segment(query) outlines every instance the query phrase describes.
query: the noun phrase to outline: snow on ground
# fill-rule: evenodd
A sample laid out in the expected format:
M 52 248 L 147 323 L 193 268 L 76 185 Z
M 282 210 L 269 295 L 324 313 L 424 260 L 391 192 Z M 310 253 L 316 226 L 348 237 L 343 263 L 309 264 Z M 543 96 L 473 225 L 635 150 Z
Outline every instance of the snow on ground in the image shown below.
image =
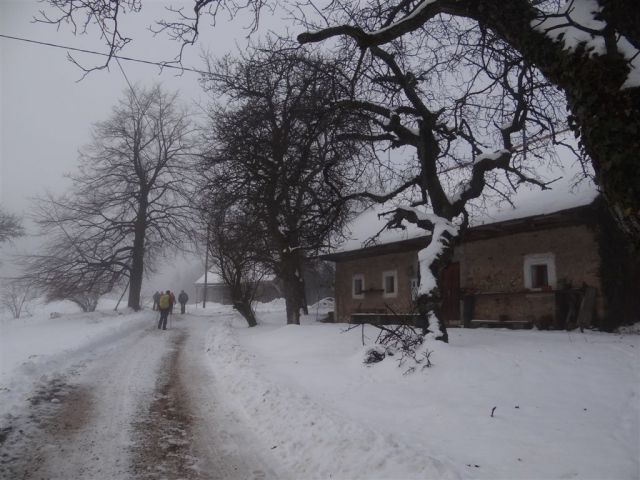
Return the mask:
M 30 306 L 31 316 L 27 313 L 19 319 L 12 319 L 5 311 L 0 318 L 0 419 L 8 412 L 21 405 L 36 383 L 43 381 L 47 375 L 62 371 L 70 367 L 71 358 L 77 359 L 70 354 L 80 349 L 87 349 L 86 356 L 101 344 L 107 344 L 114 336 L 126 336 L 141 327 L 140 320 L 142 313 L 134 313 L 125 308 L 117 312 L 112 309 L 116 302 L 107 301 L 100 304 L 97 312 L 85 313 L 71 302 L 55 302 L 48 304 L 34 304 Z
M 431 478 L 530 479 L 578 478 L 583 479 L 640 479 L 640 337 L 638 327 L 619 334 L 461 329 L 450 329 L 451 344 L 431 343 L 433 368 L 405 376 L 391 358 L 369 367 L 363 365 L 362 334 L 370 344 L 376 332 L 357 328 L 345 333 L 345 325 L 316 322 L 312 317 L 304 318 L 301 326 L 286 326 L 283 301 L 258 306 L 259 325 L 252 329 L 227 306 L 211 304 L 205 309 L 189 306 L 189 312 L 211 322 L 202 356 L 207 357 L 224 401 L 236 409 L 235 418 L 255 432 L 263 452 L 270 452 L 279 470 L 296 479 L 396 479 Z M 152 312 L 115 314 L 110 308 L 87 315 L 64 305 L 43 306 L 32 318 L 0 321 L 1 376 L 0 381 L 1 420 L 24 400 L 32 388 L 57 372 L 73 369 L 72 363 L 118 344 L 135 342 L 142 357 L 160 350 L 166 337 L 153 335 Z M 331 308 L 331 300 L 309 310 L 320 318 Z M 52 310 L 62 314 L 57 318 L 48 318 Z M 113 419 L 99 417 L 106 426 Z M 96 358 L 112 358 L 104 352 Z
M 332 478 L 337 479 L 408 478 L 549 479 L 553 478 L 640 479 L 640 335 L 621 334 L 463 329 L 450 329 L 451 345 L 433 342 L 432 368 L 405 377 L 391 358 L 369 367 L 363 365 L 362 329 L 358 328 L 344 333 L 345 325 L 320 323 L 306 317 L 302 326 L 285 326 L 282 302 L 275 301 L 259 309 L 260 326 L 248 329 L 241 318 L 219 322 L 209 333 L 209 352 L 214 371 L 228 396 L 232 397 L 256 432 L 294 478 Z M 372 329 L 364 331 L 369 343 L 376 337 Z

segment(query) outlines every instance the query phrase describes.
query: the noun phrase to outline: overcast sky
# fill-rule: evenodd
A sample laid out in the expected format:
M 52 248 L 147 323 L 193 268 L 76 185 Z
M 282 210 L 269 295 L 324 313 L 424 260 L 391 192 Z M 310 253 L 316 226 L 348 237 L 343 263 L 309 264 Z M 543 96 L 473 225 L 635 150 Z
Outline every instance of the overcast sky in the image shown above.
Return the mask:
M 28 214 L 30 198 L 41 195 L 48 190 L 60 193 L 70 184 L 63 174 L 76 170 L 78 149 L 90 140 L 91 125 L 108 117 L 112 106 L 128 87 L 125 79 L 116 62 L 107 70 L 93 72 L 81 80 L 82 72 L 67 59 L 67 50 L 0 38 L 0 203 L 8 211 L 21 215 Z M 68 29 L 57 30 L 54 26 L 31 22 L 44 4 L 29 0 L 0 0 L 0 34 L 91 50 L 106 52 L 106 48 L 96 35 L 73 36 Z M 148 28 L 153 21 L 166 15 L 164 7 L 170 3 L 192 5 L 192 1 L 155 2 L 146 0 L 142 13 L 125 19 L 122 26 L 135 41 L 121 55 L 148 60 L 169 60 L 176 54 L 178 45 L 165 37 L 153 37 Z M 184 65 L 202 68 L 200 57 L 203 51 L 221 55 L 247 45 L 247 17 L 230 22 L 222 15 L 214 29 L 204 22 L 199 43 L 186 51 Z M 197 81 L 199 75 L 188 72 L 178 77 L 175 70 L 166 69 L 162 72 L 156 67 L 123 61 L 122 65 L 129 80 L 144 87 L 158 81 L 169 90 L 178 90 L 183 102 L 194 103 L 205 98 Z M 5 272 L 9 268 L 11 253 L 37 248 L 38 242 L 24 237 L 14 246 L 0 250 Z M 78 53 L 76 58 L 87 66 L 99 64 L 104 58 Z M 262 32 L 285 24 L 276 18 L 264 17 Z
M 78 148 L 88 142 L 91 123 L 107 118 L 111 107 L 128 87 L 124 77 L 115 61 L 108 70 L 93 72 L 81 81 L 81 71 L 66 58 L 66 50 L 0 38 L 0 86 L 1 96 L 0 139 L 0 201 L 10 211 L 21 213 L 28 209 L 28 198 L 41 193 L 46 189 L 59 190 L 66 184 L 62 174 L 75 169 Z M 43 4 L 34 1 L 22 0 L 0 0 L 0 34 L 15 36 L 91 50 L 106 51 L 104 44 L 94 35 L 74 36 L 67 30 L 56 31 L 54 26 L 31 22 Z M 177 44 L 163 37 L 153 38 L 147 28 L 154 20 L 166 14 L 162 2 L 146 1 L 142 14 L 130 18 L 123 26 L 135 40 L 123 55 L 150 60 L 168 60 L 177 50 Z M 170 90 L 180 90 L 183 101 L 192 102 L 202 96 L 196 73 L 186 72 L 178 78 L 174 70 L 165 69 L 161 74 L 156 67 L 123 61 L 122 65 L 130 82 L 145 85 L 158 81 Z M 186 52 L 185 64 L 200 68 L 200 54 L 203 48 L 217 55 L 233 50 L 236 42 L 243 46 L 247 32 L 240 21 L 228 22 L 222 21 L 214 28 L 203 28 L 202 42 Z M 83 54 L 73 54 L 85 65 L 97 65 L 104 58 Z

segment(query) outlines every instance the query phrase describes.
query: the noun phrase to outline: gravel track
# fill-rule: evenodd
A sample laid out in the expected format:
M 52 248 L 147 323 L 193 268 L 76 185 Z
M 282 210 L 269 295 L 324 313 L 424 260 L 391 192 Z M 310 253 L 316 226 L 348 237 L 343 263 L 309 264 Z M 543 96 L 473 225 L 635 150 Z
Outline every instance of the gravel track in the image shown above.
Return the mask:
M 154 316 L 150 311 L 148 319 L 140 329 L 117 338 L 107 345 L 101 345 L 88 356 L 86 348 L 74 359 L 73 367 L 44 379 L 31 395 L 23 411 L 13 415 L 0 428 L 0 479 L 96 479 L 179 479 L 192 480 L 284 478 L 271 467 L 268 451 L 261 456 L 262 449 L 218 393 L 206 355 L 204 338 L 211 321 L 200 317 L 174 315 L 173 327 L 166 332 L 154 328 Z

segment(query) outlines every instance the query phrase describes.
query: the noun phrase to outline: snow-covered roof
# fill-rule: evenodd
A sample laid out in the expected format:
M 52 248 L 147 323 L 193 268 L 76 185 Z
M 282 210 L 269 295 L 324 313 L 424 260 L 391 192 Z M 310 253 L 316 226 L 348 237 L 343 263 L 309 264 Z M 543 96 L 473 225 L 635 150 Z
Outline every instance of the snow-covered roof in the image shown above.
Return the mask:
M 470 218 L 470 227 L 483 225 L 532 216 L 548 214 L 572 208 L 590 204 L 598 194 L 596 186 L 589 182 L 585 182 L 577 188 L 572 188 L 570 179 L 564 180 L 553 184 L 553 189 L 543 191 L 522 189 L 512 198 L 515 208 L 510 205 L 495 206 L 482 213 L 477 213 Z M 388 204 L 377 204 L 364 211 L 349 224 L 347 230 L 347 240 L 333 249 L 332 253 L 339 253 L 357 250 L 370 246 L 388 244 L 425 236 L 426 232 L 412 224 L 405 224 L 406 229 L 397 229 L 385 230 L 372 242 L 371 240 L 384 226 L 389 217 L 378 218 L 378 214 L 392 210 L 395 206 Z
M 607 26 L 602 16 L 602 5 L 596 0 L 582 0 L 578 2 L 569 2 L 560 10 L 559 15 L 544 15 L 532 20 L 531 24 L 533 28 L 543 33 L 555 41 L 562 42 L 564 50 L 575 51 L 579 45 L 583 45 L 585 50 L 589 54 L 604 55 L 611 47 L 607 42 L 608 37 L 602 34 L 593 34 L 593 32 L 603 32 Z M 640 51 L 620 32 L 616 32 L 616 46 L 618 51 L 629 63 L 630 70 L 626 80 L 622 86 L 623 89 L 636 87 L 640 86 Z
M 222 277 L 217 273 L 209 272 L 207 278 L 207 285 L 218 285 L 224 283 Z M 276 277 L 273 275 L 264 275 L 261 279 L 262 282 L 273 281 Z M 204 285 L 205 281 L 205 275 L 203 274 L 199 279 L 193 283 L 198 286 Z
M 212 272 L 208 272 L 207 277 L 207 285 L 209 285 L 222 284 L 223 282 L 221 277 L 219 274 Z M 195 285 L 204 285 L 205 281 L 205 274 L 203 274 L 199 279 L 194 282 Z

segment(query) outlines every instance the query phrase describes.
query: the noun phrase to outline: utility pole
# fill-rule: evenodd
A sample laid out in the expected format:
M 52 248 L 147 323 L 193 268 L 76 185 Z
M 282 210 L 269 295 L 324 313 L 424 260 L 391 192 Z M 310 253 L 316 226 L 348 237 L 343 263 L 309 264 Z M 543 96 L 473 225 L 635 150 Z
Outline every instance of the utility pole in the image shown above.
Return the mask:
M 207 224 L 207 229 L 205 251 L 205 274 L 204 278 L 203 301 L 203 306 L 202 304 L 203 310 L 206 306 L 207 291 L 208 283 L 208 267 L 209 245 L 211 223 L 210 220 Z
M 119 299 L 114 309 L 114 311 L 118 311 L 117 310 L 126 292 L 129 287 L 130 283 L 130 279 L 129 279 L 126 286 Z

